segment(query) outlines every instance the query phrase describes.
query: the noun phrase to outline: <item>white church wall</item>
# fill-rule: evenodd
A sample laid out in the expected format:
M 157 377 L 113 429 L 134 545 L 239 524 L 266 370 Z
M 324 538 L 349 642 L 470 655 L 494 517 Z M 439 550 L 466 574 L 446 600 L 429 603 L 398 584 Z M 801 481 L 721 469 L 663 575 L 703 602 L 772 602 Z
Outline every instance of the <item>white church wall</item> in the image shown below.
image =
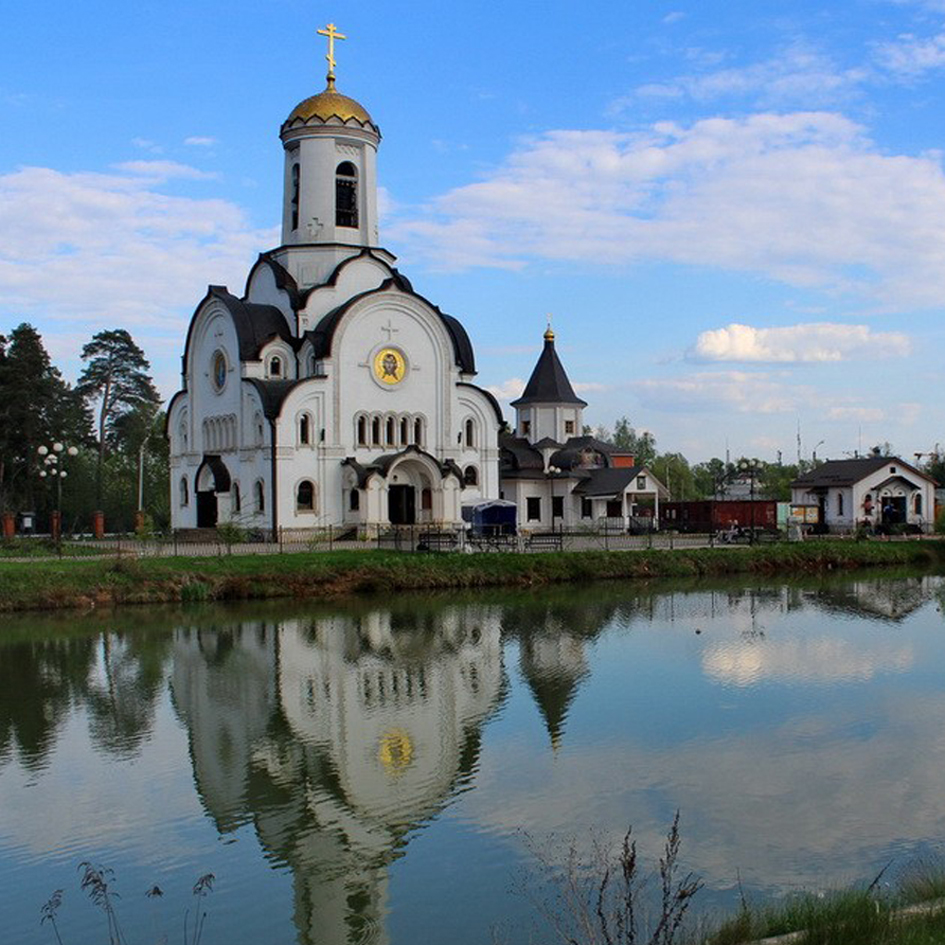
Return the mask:
M 301 317 L 309 328 L 314 328 L 323 316 L 354 296 L 378 288 L 384 280 L 390 278 L 390 270 L 379 261 L 371 257 L 361 256 L 346 263 L 340 270 L 335 284 L 321 286 L 313 290 L 306 301 Z
M 287 292 L 277 286 L 272 269 L 267 265 L 259 265 L 254 270 L 247 286 L 246 299 L 255 304 L 262 304 L 274 306 L 280 310 L 286 319 L 287 324 L 291 327 L 295 325 L 295 315 Z

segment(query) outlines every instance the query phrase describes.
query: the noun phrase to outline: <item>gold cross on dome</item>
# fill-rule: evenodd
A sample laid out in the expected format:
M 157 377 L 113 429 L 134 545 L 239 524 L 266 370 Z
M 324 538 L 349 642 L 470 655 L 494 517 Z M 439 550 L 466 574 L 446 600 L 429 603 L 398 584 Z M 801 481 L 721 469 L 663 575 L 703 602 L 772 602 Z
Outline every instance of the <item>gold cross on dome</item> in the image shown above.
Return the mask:
M 329 67 L 327 78 L 329 85 L 333 86 L 335 78 L 334 71 L 336 63 L 334 56 L 334 41 L 337 39 L 343 40 L 348 37 L 336 31 L 336 27 L 333 23 L 329 23 L 326 28 L 317 30 L 317 34 L 328 37 L 328 52 L 325 58 L 327 59 Z

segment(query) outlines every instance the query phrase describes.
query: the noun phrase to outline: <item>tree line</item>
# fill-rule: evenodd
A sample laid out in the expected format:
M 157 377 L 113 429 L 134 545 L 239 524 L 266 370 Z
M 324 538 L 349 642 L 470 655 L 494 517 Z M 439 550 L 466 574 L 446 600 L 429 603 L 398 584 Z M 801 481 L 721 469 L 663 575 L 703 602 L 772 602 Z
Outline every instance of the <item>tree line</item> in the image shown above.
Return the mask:
M 733 461 L 716 457 L 693 465 L 679 452 L 660 453 L 657 449 L 655 436 L 650 431 L 637 431 L 626 416 L 619 419 L 612 430 L 604 427 L 584 430 L 598 439 L 634 455 L 636 464 L 648 466 L 656 477 L 669 489 L 672 499 L 678 501 L 710 499 L 724 493 L 729 485 L 742 474 L 740 467 L 746 461 L 756 469 L 756 495 L 779 501 L 790 501 L 790 482 L 817 466 L 816 460 L 802 460 L 797 463 L 772 463 L 741 456 Z M 941 485 L 945 484 L 945 452 L 937 448 L 923 457 L 919 467 Z M 869 450 L 868 455 L 892 456 L 892 447 L 887 441 L 876 445 Z
M 36 328 L 25 322 L 0 339 L 0 511 L 35 512 L 39 529 L 48 527 L 49 513 L 61 503 L 64 532 L 89 532 L 93 510 L 103 510 L 108 530 L 129 530 L 134 527 L 141 493 L 142 505 L 154 527 L 165 528 L 169 525 L 168 456 L 161 399 L 150 375 L 150 366 L 141 349 L 124 328 L 98 332 L 82 349 L 83 370 L 75 386 L 68 384 L 52 361 Z

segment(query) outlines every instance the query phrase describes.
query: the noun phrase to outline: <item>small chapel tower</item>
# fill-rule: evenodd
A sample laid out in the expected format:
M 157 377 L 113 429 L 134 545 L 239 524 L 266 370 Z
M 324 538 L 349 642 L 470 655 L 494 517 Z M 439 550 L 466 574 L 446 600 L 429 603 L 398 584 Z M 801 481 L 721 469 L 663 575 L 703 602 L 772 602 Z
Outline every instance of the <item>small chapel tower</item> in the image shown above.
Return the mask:
M 280 135 L 285 151 L 282 226 L 282 254 L 293 259 L 291 264 L 281 263 L 303 284 L 318 281 L 354 248 L 378 247 L 378 235 L 376 159 L 381 133 L 365 108 L 355 100 L 338 92 L 335 85 L 334 40 L 346 38 L 331 24 L 319 32 L 329 40 L 327 84 L 323 91 L 302 101 L 281 126 Z
M 555 335 L 549 323 L 544 335 L 544 347 L 521 397 L 510 404 L 516 411 L 516 434 L 532 443 L 546 438 L 562 444 L 572 437 L 580 436 L 583 431 L 583 409 L 588 404 L 575 394 L 564 368 L 555 351 Z

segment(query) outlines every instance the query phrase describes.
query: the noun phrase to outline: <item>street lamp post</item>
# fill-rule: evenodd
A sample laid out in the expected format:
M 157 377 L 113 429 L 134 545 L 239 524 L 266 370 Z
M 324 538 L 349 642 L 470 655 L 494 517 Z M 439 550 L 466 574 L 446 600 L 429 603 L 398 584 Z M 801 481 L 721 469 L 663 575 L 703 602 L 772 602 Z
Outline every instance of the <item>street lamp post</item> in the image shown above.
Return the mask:
M 52 478 L 56 484 L 56 507 L 50 518 L 50 529 L 53 540 L 60 542 L 61 536 L 62 480 L 66 478 L 68 474 L 59 458 L 64 456 L 73 457 L 78 454 L 78 449 L 74 446 L 65 446 L 62 442 L 56 441 L 50 446 L 42 445 L 36 450 L 43 461 L 43 466 L 39 474 L 42 479 Z
M 554 532 L 555 528 L 555 476 L 562 470 L 558 467 L 553 465 L 549 465 L 547 470 L 550 483 L 551 517 L 551 531 Z M 561 523 L 563 532 L 563 508 L 562 510 Z
M 750 523 L 749 542 L 752 546 L 755 542 L 755 525 L 756 521 L 755 508 L 755 479 L 759 468 L 757 460 L 753 460 L 741 459 L 738 464 L 738 469 L 743 473 L 748 473 L 750 480 Z

